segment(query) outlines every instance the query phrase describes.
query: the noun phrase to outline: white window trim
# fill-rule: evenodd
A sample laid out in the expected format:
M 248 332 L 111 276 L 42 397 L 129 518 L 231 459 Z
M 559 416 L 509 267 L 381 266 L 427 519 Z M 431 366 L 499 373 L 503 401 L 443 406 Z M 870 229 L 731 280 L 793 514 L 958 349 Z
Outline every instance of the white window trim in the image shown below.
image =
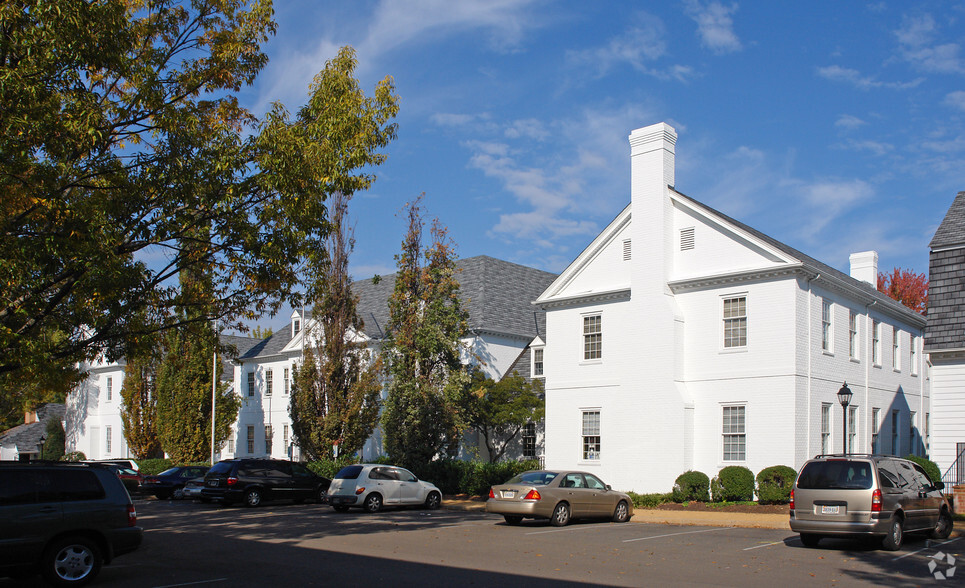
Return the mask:
M 892 365 L 894 372 L 901 372 L 901 335 L 902 331 L 895 325 L 892 330 L 893 337 L 892 346 L 893 355 L 892 360 Z
M 849 357 L 851 361 L 859 363 L 861 355 L 860 352 L 860 325 L 859 314 L 850 309 L 849 310 L 849 336 Z M 851 327 L 851 319 L 854 318 L 853 333 Z M 853 354 L 852 351 L 852 344 L 853 346 Z
M 602 415 L 602 407 L 582 407 L 578 409 L 580 418 L 578 423 L 580 433 L 579 437 L 578 456 L 577 463 L 584 465 L 598 465 L 602 463 L 602 450 L 603 446 L 602 439 L 603 422 Z M 583 421 L 585 413 L 595 413 L 599 414 L 599 434 L 596 436 L 599 437 L 599 452 L 596 459 L 588 459 L 583 457 L 583 447 L 584 439 L 588 435 L 584 435 L 583 426 Z
M 718 469 L 724 467 L 731 465 L 737 465 L 747 463 L 748 459 L 748 450 L 749 446 L 748 439 L 749 435 L 748 432 L 749 428 L 748 423 L 747 401 L 733 401 L 729 402 L 720 402 L 717 419 L 718 423 L 718 449 L 717 453 Z M 724 408 L 729 407 L 739 407 L 744 408 L 744 460 L 724 460 L 724 443 L 723 418 Z
M 531 371 L 530 378 L 538 378 L 545 379 L 545 346 L 535 346 L 531 348 Z M 541 352 L 542 356 L 542 373 L 538 374 L 536 372 L 536 368 L 537 360 L 536 362 L 537 351 Z
M 821 446 L 820 454 L 829 454 L 834 453 L 834 423 L 833 404 L 829 402 L 821 403 L 819 415 L 820 431 L 819 441 Z M 824 426 L 824 417 L 826 410 L 828 416 L 827 423 L 828 429 L 825 433 Z M 825 447 L 824 438 L 827 434 L 827 447 Z
M 918 376 L 918 347 L 919 345 L 918 336 L 910 334 L 910 362 L 911 376 Z
M 585 312 L 580 314 L 579 327 L 579 331 L 581 335 L 580 340 L 580 347 L 579 351 L 580 357 L 580 365 L 602 364 L 603 360 L 603 351 L 602 347 L 603 335 L 603 331 L 602 310 Z M 586 342 L 584 330 L 585 319 L 597 315 L 600 319 L 600 358 L 586 359 Z
M 826 298 L 822 298 L 821 315 L 821 330 L 822 350 L 824 354 L 834 356 L 834 333 L 835 329 L 834 312 L 834 303 Z M 824 310 L 827 306 L 828 314 L 827 324 L 824 319 Z M 825 338 L 825 323 L 827 326 L 827 335 Z
M 871 318 L 871 336 L 870 340 L 871 344 L 871 362 L 873 367 L 881 367 L 881 322 Z
M 719 353 L 746 353 L 748 350 L 748 343 L 750 339 L 749 322 L 750 297 L 747 291 L 742 291 L 732 293 L 722 294 L 719 299 L 718 324 L 719 331 L 718 338 Z M 726 320 L 724 316 L 724 304 L 726 300 L 730 300 L 743 297 L 745 301 L 745 311 L 744 315 L 745 327 L 745 344 L 741 346 L 725 347 Z

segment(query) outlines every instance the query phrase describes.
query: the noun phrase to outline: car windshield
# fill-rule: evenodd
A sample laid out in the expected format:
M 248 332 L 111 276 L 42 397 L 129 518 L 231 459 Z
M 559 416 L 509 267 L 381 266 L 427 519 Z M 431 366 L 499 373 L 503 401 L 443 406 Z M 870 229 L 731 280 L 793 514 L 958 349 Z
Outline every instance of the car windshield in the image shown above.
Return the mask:
M 335 479 L 349 479 L 353 480 L 358 478 L 363 468 L 361 465 L 351 465 L 343 468 L 335 475 Z
M 163 471 L 158 474 L 158 476 L 171 475 L 177 474 L 180 468 L 174 467 Z
M 555 472 L 539 471 L 528 471 L 517 475 L 510 479 L 506 484 L 517 484 L 538 486 L 543 485 L 547 485 L 559 475 Z
M 872 463 L 863 461 L 841 460 L 808 462 L 802 470 L 797 482 L 798 487 L 804 489 L 870 489 L 872 485 Z

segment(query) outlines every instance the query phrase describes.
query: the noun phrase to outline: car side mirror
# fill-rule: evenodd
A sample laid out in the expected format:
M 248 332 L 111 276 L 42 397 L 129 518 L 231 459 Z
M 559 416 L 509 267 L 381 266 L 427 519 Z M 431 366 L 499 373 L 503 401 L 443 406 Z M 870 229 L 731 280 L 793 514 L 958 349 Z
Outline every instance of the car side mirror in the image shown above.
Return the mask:
M 608 483 L 607 485 L 606 483 L 605 488 L 608 491 L 613 489 L 611 487 Z
M 943 482 L 942 481 L 938 481 L 933 483 L 932 488 L 935 490 L 944 490 L 945 486 Z

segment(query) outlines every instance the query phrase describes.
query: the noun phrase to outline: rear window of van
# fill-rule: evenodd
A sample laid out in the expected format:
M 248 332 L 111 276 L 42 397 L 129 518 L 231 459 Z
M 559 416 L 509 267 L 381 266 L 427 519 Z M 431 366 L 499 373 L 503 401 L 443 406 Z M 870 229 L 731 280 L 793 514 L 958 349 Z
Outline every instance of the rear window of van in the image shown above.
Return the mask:
M 358 478 L 363 469 L 362 465 L 353 465 L 344 467 L 335 475 L 335 479 L 339 479 L 354 480 Z
M 804 489 L 870 489 L 873 484 L 873 467 L 871 462 L 847 460 L 835 460 L 831 461 L 817 461 L 807 463 L 802 470 L 797 482 L 798 487 Z

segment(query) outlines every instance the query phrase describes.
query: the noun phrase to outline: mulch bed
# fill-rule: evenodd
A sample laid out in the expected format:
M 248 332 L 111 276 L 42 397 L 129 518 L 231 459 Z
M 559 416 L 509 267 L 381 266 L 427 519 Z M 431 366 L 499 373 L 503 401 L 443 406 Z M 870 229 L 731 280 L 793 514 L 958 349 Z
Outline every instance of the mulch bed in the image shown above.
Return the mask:
M 722 504 L 699 502 L 691 502 L 686 504 L 670 503 L 661 504 L 657 506 L 657 510 L 692 511 L 728 512 L 760 514 L 778 514 L 789 515 L 789 506 L 786 504 L 768 505 L 752 504 Z

